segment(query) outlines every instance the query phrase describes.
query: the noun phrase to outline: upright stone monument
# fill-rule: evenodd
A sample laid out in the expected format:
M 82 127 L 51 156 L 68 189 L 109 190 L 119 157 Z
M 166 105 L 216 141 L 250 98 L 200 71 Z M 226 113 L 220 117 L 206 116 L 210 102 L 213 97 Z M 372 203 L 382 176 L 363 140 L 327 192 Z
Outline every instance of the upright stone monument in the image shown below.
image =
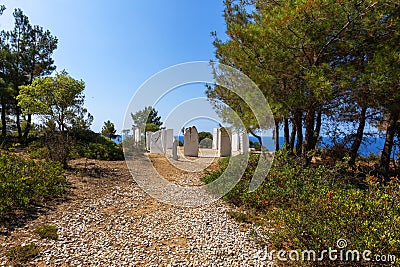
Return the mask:
M 178 140 L 174 140 L 173 142 L 172 155 L 173 160 L 178 160 L 177 147 L 178 149 Z
M 239 133 L 235 131 L 234 132 L 233 131 L 231 135 L 232 139 L 231 142 L 231 146 L 232 152 L 238 152 L 240 150 L 239 147 Z
M 230 137 L 228 131 L 224 128 L 219 128 L 218 131 L 218 157 L 223 157 L 230 156 L 231 154 L 231 142 Z
M 165 152 L 163 146 L 162 138 L 163 132 L 164 131 L 160 130 L 151 134 L 150 143 L 150 153 L 161 154 L 165 154 Z
M 191 126 L 193 127 L 186 128 L 184 131 L 184 156 L 187 156 L 198 157 L 198 143 L 199 145 L 198 138 L 198 134 L 197 130 L 195 126 Z
M 141 132 L 139 127 L 135 127 L 134 132 L 134 140 L 135 144 L 137 144 L 141 143 Z
M 167 129 L 166 132 L 166 148 L 168 149 L 172 149 L 173 147 L 174 138 L 173 135 L 173 129 Z
M 160 130 L 161 132 L 161 140 L 162 150 L 164 154 L 167 152 L 167 130 L 165 129 Z
M 148 131 L 150 132 L 146 132 L 146 147 L 147 151 L 150 151 L 151 139 L 151 135 L 152 137 L 153 132 L 152 132 Z
M 212 149 L 216 149 L 214 150 L 218 149 L 218 132 L 219 132 L 217 128 L 214 128 L 213 131 L 213 138 Z
M 245 131 L 240 133 L 240 150 L 241 154 L 245 154 L 249 153 L 249 137 L 247 131 Z

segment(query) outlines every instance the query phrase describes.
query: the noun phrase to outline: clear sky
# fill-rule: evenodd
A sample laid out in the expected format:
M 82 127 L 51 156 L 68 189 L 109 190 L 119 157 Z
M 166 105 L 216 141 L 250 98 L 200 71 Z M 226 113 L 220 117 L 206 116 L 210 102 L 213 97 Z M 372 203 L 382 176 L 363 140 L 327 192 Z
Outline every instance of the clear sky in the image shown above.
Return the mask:
M 111 1 L 95 0 L 10 0 L 1 2 L 7 8 L 0 20 L 1 29 L 10 30 L 13 26 L 12 11 L 20 7 L 29 18 L 32 25 L 39 25 L 48 30 L 59 39 L 58 47 L 54 54 L 55 63 L 58 70 L 66 69 L 73 78 L 85 80 L 86 86 L 85 92 L 86 98 L 85 105 L 95 118 L 91 129 L 99 132 L 105 120 L 112 120 L 120 133 L 127 107 L 136 89 L 151 76 L 165 68 L 173 65 L 190 61 L 208 61 L 214 58 L 214 49 L 210 33 L 215 30 L 223 39 L 225 29 L 222 0 L 205 0 L 201 1 L 181 0 L 119 0 Z M 195 85 L 180 89 L 156 106 L 164 120 L 176 104 L 197 97 L 204 96 L 204 86 Z M 204 128 L 208 124 L 203 122 L 198 130 L 212 130 Z

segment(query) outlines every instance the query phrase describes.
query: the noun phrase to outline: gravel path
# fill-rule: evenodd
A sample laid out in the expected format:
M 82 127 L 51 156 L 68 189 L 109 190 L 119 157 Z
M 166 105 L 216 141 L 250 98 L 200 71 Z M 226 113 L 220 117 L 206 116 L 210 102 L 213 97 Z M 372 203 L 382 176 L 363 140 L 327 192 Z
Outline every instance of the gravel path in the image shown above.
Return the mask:
M 35 219 L 20 227 L 1 235 L 0 266 L 6 266 L 10 264 L 5 256 L 5 251 L 14 245 L 34 243 L 41 247 L 40 255 L 27 264 L 33 266 L 267 266 L 267 262 L 263 257 L 265 250 L 259 246 L 251 236 L 255 229 L 250 225 L 242 225 L 234 221 L 227 213 L 231 208 L 221 200 L 213 204 L 196 208 L 182 208 L 161 203 L 149 196 L 140 189 L 129 174 L 124 162 L 111 163 L 107 162 L 92 161 L 85 164 L 84 173 L 80 173 L 83 162 L 74 163 L 78 174 L 71 174 L 67 177 L 73 186 L 70 198 L 52 209 L 48 209 Z M 58 240 L 41 240 L 32 230 L 43 223 L 52 223 L 58 227 L 59 236 Z M 99 177 L 92 177 L 89 170 L 101 170 L 93 172 Z

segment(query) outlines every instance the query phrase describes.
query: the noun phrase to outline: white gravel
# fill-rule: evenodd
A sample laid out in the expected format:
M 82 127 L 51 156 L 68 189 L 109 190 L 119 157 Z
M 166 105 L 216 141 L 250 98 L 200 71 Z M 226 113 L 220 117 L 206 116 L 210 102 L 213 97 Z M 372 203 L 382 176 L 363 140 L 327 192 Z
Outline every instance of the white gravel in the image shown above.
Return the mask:
M 19 230 L 29 232 L 22 243 L 35 243 L 41 247 L 41 251 L 38 257 L 34 258 L 29 264 L 35 266 L 268 266 L 268 261 L 261 256 L 265 253 L 265 248 L 260 247 L 250 235 L 251 227 L 243 231 L 244 227 L 232 219 L 227 213 L 230 209 L 228 205 L 222 201 L 218 201 L 213 204 L 196 208 L 184 208 L 172 206 L 158 202 L 142 191 L 135 183 L 131 182 L 126 186 L 117 185 L 111 188 L 106 188 L 104 194 L 94 199 L 82 199 L 72 207 L 55 211 L 55 214 L 48 216 L 49 222 L 58 226 L 59 240 L 40 239 L 32 232 L 33 224 Z M 3 253 L 0 257 L 0 266 L 7 266 L 7 260 Z

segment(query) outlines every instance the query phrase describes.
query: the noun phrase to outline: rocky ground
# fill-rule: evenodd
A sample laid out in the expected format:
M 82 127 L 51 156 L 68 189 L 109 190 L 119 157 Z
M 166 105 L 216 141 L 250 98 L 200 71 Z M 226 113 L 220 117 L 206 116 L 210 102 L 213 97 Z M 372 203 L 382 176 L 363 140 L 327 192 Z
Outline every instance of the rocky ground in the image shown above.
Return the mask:
M 40 255 L 24 264 L 28 266 L 268 266 L 265 256 L 265 250 L 254 237 L 258 228 L 250 224 L 243 225 L 237 222 L 227 214 L 233 209 L 221 200 L 210 205 L 194 208 L 177 207 L 161 203 L 149 196 L 137 185 L 127 169 L 125 162 L 110 162 L 80 159 L 71 162 L 72 170 L 68 172 L 69 189 L 64 198 L 37 208 L 37 212 L 13 218 L 0 225 L 0 266 L 13 266 L 5 255 L 11 247 L 32 243 L 37 244 L 41 249 Z M 200 184 L 199 178 L 206 172 L 189 172 L 176 169 L 162 156 L 152 155 L 151 159 L 157 169 L 164 174 L 166 179 L 177 182 L 182 178 L 189 184 Z M 53 224 L 57 226 L 59 235 L 58 240 L 40 239 L 33 229 L 42 224 Z M 209 171 L 216 168 L 215 163 L 208 167 Z

